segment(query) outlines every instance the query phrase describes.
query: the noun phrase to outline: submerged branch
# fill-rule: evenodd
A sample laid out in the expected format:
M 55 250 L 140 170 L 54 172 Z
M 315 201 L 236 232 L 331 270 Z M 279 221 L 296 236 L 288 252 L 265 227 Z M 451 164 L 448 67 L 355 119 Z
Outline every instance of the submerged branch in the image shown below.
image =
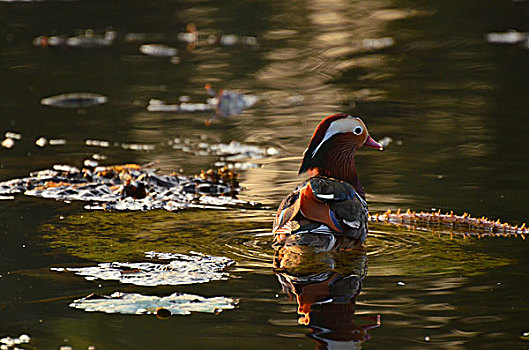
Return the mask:
M 501 237 L 510 236 L 518 237 L 518 235 L 525 240 L 525 235 L 529 234 L 529 228 L 524 224 L 519 227 L 499 220 L 495 221 L 484 217 L 476 218 L 467 213 L 459 215 L 452 212 L 443 214 L 439 211 L 425 212 L 416 212 L 409 209 L 402 213 L 400 209 L 395 212 L 388 210 L 383 213 L 378 213 L 370 214 L 369 218 L 369 222 L 379 222 L 401 226 L 413 229 L 419 229 L 444 233 L 454 234 L 458 234 L 464 237 L 471 236 L 475 236 L 479 238 L 487 236 Z M 438 228 L 433 229 L 433 226 L 438 226 Z

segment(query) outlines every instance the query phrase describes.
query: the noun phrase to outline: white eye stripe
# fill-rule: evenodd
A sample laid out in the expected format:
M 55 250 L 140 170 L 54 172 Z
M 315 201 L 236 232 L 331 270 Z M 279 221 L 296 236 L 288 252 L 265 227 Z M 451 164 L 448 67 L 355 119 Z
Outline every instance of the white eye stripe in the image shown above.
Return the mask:
M 322 145 L 326 141 L 336 134 L 343 133 L 352 132 L 357 135 L 361 134 L 363 131 L 363 127 L 358 124 L 362 122 L 357 118 L 351 116 L 347 116 L 346 118 L 339 119 L 332 122 L 326 132 L 323 139 L 313 151 L 311 157 L 314 157 L 317 152 Z M 359 127 L 361 129 L 360 133 L 356 134 L 356 131 Z

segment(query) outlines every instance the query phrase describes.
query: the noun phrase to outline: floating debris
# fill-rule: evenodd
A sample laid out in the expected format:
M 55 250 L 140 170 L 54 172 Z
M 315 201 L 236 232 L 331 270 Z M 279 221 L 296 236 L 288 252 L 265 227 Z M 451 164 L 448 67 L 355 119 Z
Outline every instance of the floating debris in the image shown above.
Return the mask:
M 385 37 L 381 38 L 367 38 L 362 41 L 362 46 L 366 49 L 374 51 L 385 49 L 391 47 L 395 45 L 395 41 L 393 38 L 389 37 Z
M 14 146 L 15 142 L 13 139 L 8 137 L 1 142 L 1 146 L 8 149 L 12 148 Z
M 210 111 L 215 109 L 214 105 L 207 103 L 189 103 L 185 102 L 178 104 L 167 104 L 163 101 L 156 99 L 150 99 L 147 107 L 147 111 L 152 112 L 183 112 L 181 113 L 190 112 L 197 112 Z
M 101 154 L 96 153 L 92 155 L 92 158 L 96 160 L 104 160 L 108 158 L 106 156 Z
M 512 45 L 521 43 L 526 42 L 529 38 L 529 33 L 523 32 L 519 32 L 512 30 L 511 31 L 494 33 L 490 33 L 485 36 L 485 38 L 489 43 L 496 44 L 508 44 Z
M 91 93 L 68 93 L 49 97 L 41 99 L 41 104 L 44 105 L 65 108 L 73 108 L 86 107 L 98 105 L 103 104 L 107 102 L 107 97 L 99 94 Z
M 10 131 L 6 132 L 4 136 L 7 138 L 9 138 L 17 140 L 21 140 L 22 136 L 23 135 L 13 132 L 8 132 Z
M 58 36 L 46 36 L 42 35 L 44 36 L 39 36 L 34 38 L 33 41 L 33 45 L 39 47 L 45 48 L 50 47 L 65 47 L 66 43 L 67 37 L 62 35 Z
M 234 45 L 238 43 L 240 39 L 237 35 L 231 34 L 224 34 L 226 35 L 221 35 L 219 39 L 218 37 L 218 42 L 222 45 L 230 46 Z
M 214 163 L 214 165 L 218 167 L 222 167 L 226 166 L 229 169 L 245 170 L 257 168 L 261 167 L 257 164 L 252 162 L 244 162 L 228 163 L 223 161 L 219 161 Z
M 147 111 L 152 112 L 170 112 L 174 113 L 201 112 L 215 110 L 216 116 L 228 117 L 232 115 L 237 115 L 242 113 L 245 109 L 253 107 L 259 99 L 256 95 L 247 95 L 237 92 L 221 89 L 217 94 L 212 88 L 210 84 L 206 84 L 205 87 L 211 98 L 207 99 L 207 103 L 189 103 L 189 98 L 187 97 L 178 104 L 169 104 L 164 101 L 157 99 L 150 99 L 147 106 Z M 208 126 L 214 118 L 210 118 L 205 122 Z
M 117 36 L 115 31 L 111 30 L 107 30 L 103 35 L 96 35 L 94 31 L 88 28 L 84 33 L 71 37 L 66 40 L 66 45 L 70 47 L 89 48 L 104 47 L 112 45 Z
M 219 36 L 213 34 L 208 37 L 207 42 L 210 45 L 219 44 L 223 46 L 229 46 L 240 45 L 255 48 L 259 46 L 257 38 L 253 36 L 241 36 L 234 34 L 223 34 Z
M 30 342 L 30 336 L 26 334 L 22 334 L 18 337 L 12 338 L 8 336 L 0 339 L 0 349 L 4 350 L 11 349 L 18 349 L 18 346 L 22 344 L 26 344 Z
M 393 139 L 390 137 L 387 136 L 380 139 L 378 141 L 385 149 L 392 141 L 393 143 Z
M 177 139 L 173 139 L 172 147 L 197 156 L 209 156 L 214 155 L 219 157 L 219 161 L 215 162 L 215 166 L 226 166 L 230 169 L 249 169 L 259 167 L 256 163 L 251 161 L 279 155 L 279 150 L 274 147 L 261 147 L 254 145 L 243 144 L 234 140 L 229 143 L 210 144 L 203 141 L 196 141 L 188 139 Z
M 224 209 L 235 206 L 240 207 L 254 207 L 256 203 L 246 202 L 235 198 L 240 189 L 237 179 L 237 174 L 226 168 L 204 171 L 199 176 L 159 175 L 152 169 L 142 167 L 136 164 L 89 167 L 80 169 L 66 165 L 56 165 L 51 169 L 31 173 L 29 177 L 0 182 L 0 195 L 12 195 L 20 193 L 30 196 L 55 199 L 69 202 L 74 200 L 95 202 L 85 207 L 87 209 L 112 210 L 146 210 L 161 209 L 173 211 L 191 208 L 214 209 Z
M 199 312 L 217 314 L 225 310 L 234 309 L 238 302 L 236 299 L 219 296 L 208 298 L 202 296 L 182 293 L 174 293 L 166 297 L 151 296 L 134 293 L 115 292 L 109 296 L 91 294 L 86 297 L 73 301 L 69 306 L 73 308 L 82 309 L 88 312 L 98 312 L 141 315 L 146 314 L 156 315 L 159 318 L 166 318 L 172 315 L 188 315 L 192 312 Z
M 124 149 L 140 151 L 151 151 L 155 149 L 155 146 L 151 144 L 132 144 L 122 143 L 121 146 Z
M 156 99 L 150 99 L 147 106 L 147 111 L 152 112 L 179 112 L 180 110 L 180 105 L 178 104 L 167 104 L 164 101 Z
M 49 47 L 60 47 L 83 48 L 90 48 L 107 47 L 112 45 L 117 37 L 117 33 L 113 30 L 106 30 L 103 35 L 97 35 L 94 30 L 88 28 L 87 30 L 79 32 L 79 34 L 69 37 L 64 35 L 54 36 L 39 36 L 33 39 L 33 45 L 35 46 L 44 48 Z
M 91 146 L 107 148 L 111 145 L 109 141 L 101 140 L 95 140 L 87 139 L 86 138 L 85 143 L 87 146 Z
M 273 147 L 267 147 L 265 148 L 253 145 L 242 144 L 237 141 L 232 141 L 228 144 L 222 143 L 209 145 L 204 143 L 201 144 L 202 148 L 208 150 L 213 154 L 217 155 L 226 156 L 222 159 L 230 161 L 237 161 L 250 158 L 253 159 L 260 159 L 266 156 L 275 156 L 279 154 L 279 150 Z
M 49 145 L 53 146 L 64 145 L 66 144 L 66 140 L 64 139 L 52 139 L 48 140 Z
M 35 141 L 35 144 L 40 147 L 42 148 L 45 147 L 48 141 L 45 137 L 41 137 Z
M 144 33 L 133 32 L 129 33 L 126 33 L 124 36 L 125 41 L 128 42 L 133 42 L 158 41 L 162 41 L 166 39 L 164 35 L 160 33 Z
M 61 172 L 76 174 L 80 173 L 80 170 L 77 168 L 69 165 L 57 164 L 53 166 L 53 170 Z
M 179 33 L 177 36 L 177 40 L 181 42 L 187 43 L 187 50 L 191 51 L 200 45 L 212 45 L 233 46 L 237 45 L 255 48 L 259 45 L 256 37 L 252 36 L 245 36 L 234 34 L 212 34 L 208 36 L 206 40 L 202 41 L 199 40 L 199 31 L 194 23 L 189 23 L 186 28 L 186 32 Z
M 188 255 L 182 254 L 163 253 L 153 252 L 146 252 L 145 256 L 150 259 L 165 260 L 171 260 L 167 263 L 144 262 L 134 263 L 122 263 L 118 262 L 106 263 L 100 263 L 96 266 L 91 267 L 71 268 L 51 268 L 52 271 L 63 272 L 73 272 L 77 275 L 83 276 L 87 280 L 114 280 L 124 284 L 130 284 L 142 286 L 179 285 L 203 283 L 219 280 L 226 280 L 229 274 L 224 270 L 235 262 L 225 257 L 218 257 L 192 252 Z
M 83 165 L 86 167 L 90 168 L 94 168 L 98 166 L 100 164 L 95 160 L 90 159 L 86 159 L 83 161 Z
M 160 44 L 144 44 L 139 47 L 139 51 L 144 54 L 149 56 L 158 57 L 172 57 L 177 55 L 179 51 L 175 48 L 166 45 Z
M 38 146 L 42 148 L 44 147 L 48 144 L 51 146 L 58 146 L 67 144 L 65 139 L 49 139 L 49 140 L 44 137 L 41 137 L 35 141 L 35 144 Z

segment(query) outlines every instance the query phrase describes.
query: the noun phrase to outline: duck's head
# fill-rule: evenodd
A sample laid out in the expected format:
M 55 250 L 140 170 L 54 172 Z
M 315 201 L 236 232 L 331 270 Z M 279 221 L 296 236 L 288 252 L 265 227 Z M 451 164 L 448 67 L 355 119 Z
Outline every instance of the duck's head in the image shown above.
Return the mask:
M 313 175 L 322 175 L 336 178 L 350 182 L 356 187 L 357 178 L 354 162 L 354 156 L 357 150 L 363 146 L 374 148 L 382 150 L 383 146 L 371 138 L 369 134 L 366 126 L 360 118 L 344 114 L 336 114 L 327 117 L 322 120 L 314 132 L 308 147 L 305 152 L 304 157 L 299 172 L 301 174 L 307 171 Z M 358 185 L 357 191 L 362 188 Z

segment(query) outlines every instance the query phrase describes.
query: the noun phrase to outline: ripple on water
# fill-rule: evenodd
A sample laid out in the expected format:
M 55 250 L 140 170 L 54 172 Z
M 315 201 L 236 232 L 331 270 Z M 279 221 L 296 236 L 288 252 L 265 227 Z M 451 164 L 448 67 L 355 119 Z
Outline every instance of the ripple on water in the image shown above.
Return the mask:
M 73 256 L 98 262 L 131 261 L 141 259 L 145 251 L 159 251 L 186 254 L 190 251 L 197 251 L 204 254 L 228 257 L 237 262 L 236 268 L 270 268 L 274 253 L 268 244 L 270 236 L 257 236 L 269 230 L 269 214 L 266 210 L 243 211 L 238 210 L 228 211 L 196 210 L 174 213 L 157 210 L 146 212 L 105 212 L 91 211 L 64 217 L 62 220 L 52 220 L 40 228 L 44 237 L 52 248 L 58 248 Z
M 478 239 L 466 239 L 458 237 L 454 237 L 436 232 L 434 227 L 431 231 L 414 230 L 390 225 L 370 224 L 370 230 L 367 242 L 368 253 L 370 264 L 369 276 L 409 276 L 426 275 L 447 276 L 464 273 L 466 274 L 479 272 L 492 267 L 504 266 L 509 264 L 509 260 L 479 252 L 476 246 Z
M 482 315 L 480 316 L 474 316 L 461 318 L 460 321 L 466 324 L 478 324 L 489 323 L 500 322 L 503 320 L 502 317 L 495 315 Z

